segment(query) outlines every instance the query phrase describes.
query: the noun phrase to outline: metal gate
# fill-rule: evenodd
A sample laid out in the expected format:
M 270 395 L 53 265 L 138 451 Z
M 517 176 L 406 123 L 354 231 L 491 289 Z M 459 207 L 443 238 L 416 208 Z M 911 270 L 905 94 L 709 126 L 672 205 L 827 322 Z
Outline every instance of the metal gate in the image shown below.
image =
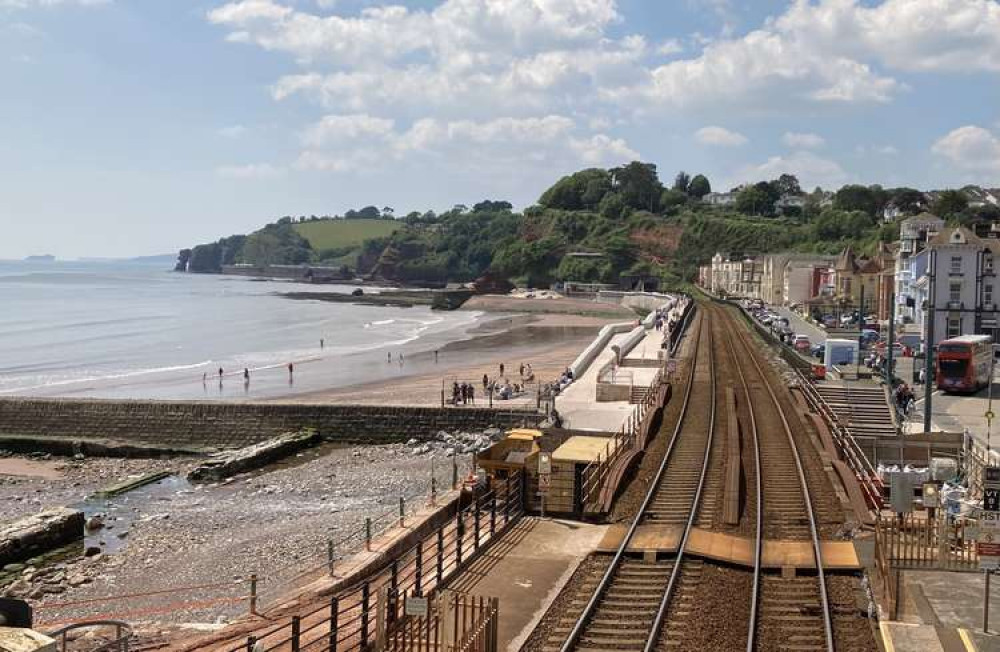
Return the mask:
M 498 599 L 474 596 L 448 591 L 425 602 L 419 598 L 410 598 L 405 611 L 414 614 L 405 616 L 387 629 L 383 650 L 387 652 L 498 652 L 497 632 L 498 622 Z

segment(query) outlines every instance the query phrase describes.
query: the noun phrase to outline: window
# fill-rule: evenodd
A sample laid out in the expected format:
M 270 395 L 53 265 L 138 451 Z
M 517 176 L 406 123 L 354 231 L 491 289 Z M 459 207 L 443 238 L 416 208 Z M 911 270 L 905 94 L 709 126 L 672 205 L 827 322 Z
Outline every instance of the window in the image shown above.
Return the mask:
M 983 301 L 984 305 L 989 306 L 994 303 L 993 296 L 993 284 L 984 284 L 984 292 Z
M 961 296 L 962 282 L 950 282 L 949 285 L 949 302 L 961 302 Z
M 958 337 L 961 333 L 961 318 L 949 318 L 947 321 L 947 338 L 952 339 L 950 338 Z
M 990 252 L 984 255 L 984 272 L 990 273 L 994 271 L 994 265 L 993 256 Z
M 950 259 L 950 274 L 962 274 L 962 256 L 952 256 Z

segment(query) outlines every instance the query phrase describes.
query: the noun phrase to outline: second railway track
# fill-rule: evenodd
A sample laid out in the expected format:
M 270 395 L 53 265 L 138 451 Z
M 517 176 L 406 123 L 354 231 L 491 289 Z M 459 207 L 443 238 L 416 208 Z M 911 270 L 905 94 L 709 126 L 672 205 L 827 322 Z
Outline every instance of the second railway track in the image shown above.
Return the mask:
M 866 632 L 865 620 L 852 605 L 857 577 L 826 577 L 819 552 L 824 530 L 816 515 L 826 520 L 826 535 L 836 518 L 829 495 L 824 495 L 817 510 L 808 485 L 827 481 L 815 450 L 798 451 L 799 443 L 808 441 L 788 394 L 734 309 L 706 302 L 700 307 L 682 405 L 667 440 L 666 451 L 611 562 L 589 562 L 547 629 L 537 648 L 545 652 L 686 650 L 809 651 L 874 650 L 874 641 Z M 726 528 L 718 519 L 723 501 L 722 453 L 727 422 L 738 415 L 745 492 L 739 525 Z M 755 565 L 748 567 L 698 559 L 684 553 L 693 526 L 707 530 L 725 530 L 753 541 Z M 817 568 L 792 574 L 761 570 L 764 539 L 794 540 L 810 547 Z M 636 530 L 675 541 L 667 552 L 628 546 Z M 737 398 L 737 415 L 725 408 L 730 387 Z M 835 605 L 842 612 L 838 623 L 835 617 Z

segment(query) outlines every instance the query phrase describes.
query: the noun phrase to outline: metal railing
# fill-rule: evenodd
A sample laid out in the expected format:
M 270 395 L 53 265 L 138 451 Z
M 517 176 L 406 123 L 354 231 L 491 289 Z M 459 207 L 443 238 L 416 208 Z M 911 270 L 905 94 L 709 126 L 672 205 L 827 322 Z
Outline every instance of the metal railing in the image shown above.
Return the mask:
M 249 636 L 242 642 L 223 647 L 216 642 L 190 648 L 194 650 L 224 650 L 228 652 L 276 652 L 280 650 L 325 650 L 331 652 L 344 652 L 367 649 L 405 615 L 406 596 L 427 596 L 458 573 L 487 546 L 523 515 L 522 475 L 514 474 L 483 495 L 408 550 L 390 560 L 379 570 L 338 592 L 328 602 L 289 619 L 282 623 Z

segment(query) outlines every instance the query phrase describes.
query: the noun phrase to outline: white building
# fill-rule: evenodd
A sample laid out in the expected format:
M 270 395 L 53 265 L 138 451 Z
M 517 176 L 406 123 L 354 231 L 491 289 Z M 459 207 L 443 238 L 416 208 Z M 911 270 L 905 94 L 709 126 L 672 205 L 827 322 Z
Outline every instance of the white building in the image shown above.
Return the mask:
M 904 323 L 918 323 L 917 306 L 917 292 L 913 285 L 925 272 L 926 263 L 921 267 L 916 266 L 917 256 L 926 248 L 928 240 L 944 228 L 945 220 L 929 213 L 923 213 L 903 220 L 900 224 L 900 246 L 896 257 L 895 270 L 896 316 Z
M 735 204 L 737 196 L 737 193 L 733 192 L 721 193 L 712 192 L 704 196 L 701 200 L 705 203 L 718 206 L 726 206 Z
M 995 342 L 1000 332 L 997 321 L 1000 286 L 996 282 L 995 261 L 1000 253 L 1000 239 L 980 238 L 964 227 L 952 227 L 943 229 L 927 242 L 929 252 L 925 283 L 929 285 L 929 306 L 934 318 L 934 344 L 948 338 L 969 334 L 985 334 L 993 336 Z M 925 326 L 922 330 L 923 340 L 928 340 Z

